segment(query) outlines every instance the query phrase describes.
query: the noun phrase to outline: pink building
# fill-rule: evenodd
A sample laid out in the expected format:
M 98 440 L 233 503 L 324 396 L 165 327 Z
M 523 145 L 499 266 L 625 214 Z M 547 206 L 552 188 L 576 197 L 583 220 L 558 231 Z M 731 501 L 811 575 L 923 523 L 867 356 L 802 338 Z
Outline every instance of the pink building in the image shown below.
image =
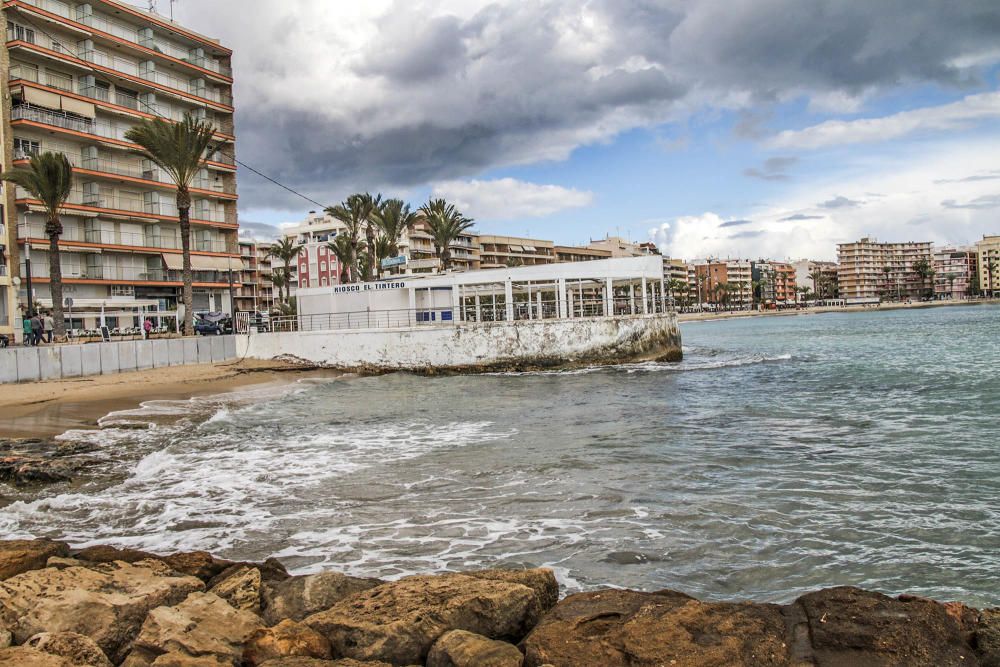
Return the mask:
M 329 249 L 326 242 L 310 241 L 302 245 L 302 249 L 298 256 L 297 271 L 297 288 L 318 287 L 340 284 L 341 267 L 333 251 Z
M 976 274 L 977 262 L 977 254 L 973 248 L 939 248 L 934 251 L 933 266 L 935 300 L 961 300 L 969 298 L 969 288 L 972 277 Z

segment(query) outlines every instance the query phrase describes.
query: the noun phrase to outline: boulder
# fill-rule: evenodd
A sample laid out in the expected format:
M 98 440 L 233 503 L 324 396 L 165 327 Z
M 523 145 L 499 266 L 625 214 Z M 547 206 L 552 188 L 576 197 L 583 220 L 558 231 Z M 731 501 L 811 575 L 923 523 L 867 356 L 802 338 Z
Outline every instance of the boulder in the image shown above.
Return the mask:
M 47 540 L 6 540 L 0 542 L 0 581 L 28 571 L 44 568 L 49 558 L 54 557 L 65 557 L 69 555 L 69 547 L 66 543 Z
M 168 556 L 156 556 L 161 560 L 175 570 L 183 574 L 196 577 L 207 583 L 235 563 L 231 561 L 217 559 L 207 552 L 201 551 L 176 553 Z
M 172 651 L 159 656 L 152 663 L 152 667 L 232 667 L 232 661 L 215 656 L 210 655 L 206 656 L 191 656 L 184 652 L 180 651 Z
M 461 630 L 454 630 L 443 635 L 436 641 L 427 657 L 426 667 L 522 667 L 523 656 L 517 648 L 509 643 L 489 639 L 483 636 Z
M 72 665 L 83 667 L 112 667 L 111 663 L 106 656 L 93 640 L 86 636 L 70 632 L 60 633 L 40 633 L 28 639 L 24 645 L 55 656 L 60 656 L 69 660 Z
M 182 602 L 173 606 L 162 606 L 152 610 L 147 616 L 124 664 L 128 667 L 143 667 L 163 664 L 157 659 L 166 654 L 174 653 L 182 657 L 212 657 L 227 665 L 237 665 L 243 653 L 244 644 L 253 633 L 264 626 L 262 621 L 252 613 L 238 610 L 221 598 L 211 593 L 194 592 Z
M 154 559 L 158 559 L 158 556 L 147 552 L 128 548 L 117 548 L 112 546 L 102 545 L 95 545 L 76 552 L 73 557 L 79 560 L 97 563 L 102 563 L 118 561 L 133 563 L 141 560 Z
M 257 631 L 248 639 L 243 655 L 244 664 L 248 667 L 255 667 L 269 660 L 286 657 L 304 657 L 320 659 L 331 659 L 332 655 L 329 641 L 322 635 L 303 624 L 286 619 L 272 627 L 264 628 Z
M 982 667 L 1000 667 L 1000 608 L 995 608 L 982 611 L 978 617 L 975 632 L 975 642 L 979 655 Z
M 551 609 L 558 602 L 559 594 L 559 585 L 552 570 L 548 568 L 532 568 L 530 569 L 494 569 L 462 573 L 470 576 L 483 579 L 505 581 L 524 585 L 535 590 L 544 611 Z
M 414 576 L 383 584 L 343 600 L 327 610 L 308 617 L 304 621 L 329 639 L 336 655 L 363 660 L 380 660 L 396 664 L 423 663 L 434 642 L 448 630 L 463 629 L 494 639 L 518 640 L 537 622 L 542 610 L 536 591 L 521 584 L 471 577 L 459 574 L 445 574 L 436 576 Z
M 270 624 L 275 624 L 284 619 L 299 621 L 314 613 L 328 609 L 345 598 L 378 586 L 384 582 L 377 579 L 351 577 L 337 572 L 324 572 L 317 574 L 291 577 L 284 580 L 265 583 L 262 588 L 262 599 L 263 619 Z
M 348 658 L 333 660 L 325 660 L 312 658 L 296 657 L 281 658 L 269 660 L 261 665 L 261 667 L 395 667 L 389 663 L 378 661 L 360 661 Z
M 176 604 L 195 591 L 202 590 L 203 584 L 195 578 L 178 575 L 160 561 L 140 561 L 134 564 L 118 563 L 93 564 L 88 567 L 47 568 L 23 573 L 0 583 L 0 623 L 11 630 L 17 643 L 23 643 L 34 635 L 44 632 L 74 632 L 91 638 L 116 665 L 127 653 L 149 610 L 164 605 Z
M 526 667 L 537 667 L 549 663 L 556 665 L 600 665 L 608 667 L 701 666 L 719 665 L 757 667 L 789 665 L 784 617 L 779 606 L 723 603 L 703 603 L 681 593 L 666 591 L 647 593 L 625 590 L 605 590 L 569 596 L 554 607 L 523 642 Z
M 244 565 L 239 565 L 228 569 L 213 580 L 213 584 L 209 591 L 230 603 L 234 608 L 260 615 L 261 603 L 261 573 L 259 569 Z
M 939 667 L 975 664 L 974 650 L 966 643 L 960 622 L 941 604 L 931 600 L 909 596 L 896 599 L 877 593 L 850 587 L 836 587 L 804 595 L 794 603 L 805 611 L 814 659 L 818 664 L 911 665 L 932 665 Z
M 0 667 L 76 667 L 67 658 L 46 653 L 27 646 L 17 646 L 0 650 Z

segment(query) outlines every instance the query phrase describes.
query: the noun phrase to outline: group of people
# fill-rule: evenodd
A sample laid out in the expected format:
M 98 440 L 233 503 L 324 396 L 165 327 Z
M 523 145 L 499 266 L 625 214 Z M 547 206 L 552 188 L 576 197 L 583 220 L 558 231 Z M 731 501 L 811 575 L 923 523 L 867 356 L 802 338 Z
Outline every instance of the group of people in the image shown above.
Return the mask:
M 54 321 L 50 313 L 41 314 L 35 313 L 30 317 L 24 317 L 23 322 L 24 345 L 29 346 L 37 346 L 41 344 L 44 338 L 47 343 L 51 344 L 53 340 Z

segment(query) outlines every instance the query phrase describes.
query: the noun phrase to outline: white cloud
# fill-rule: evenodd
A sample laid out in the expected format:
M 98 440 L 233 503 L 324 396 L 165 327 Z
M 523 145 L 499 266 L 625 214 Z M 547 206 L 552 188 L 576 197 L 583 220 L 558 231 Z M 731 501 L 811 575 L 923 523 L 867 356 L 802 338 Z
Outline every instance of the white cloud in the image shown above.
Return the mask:
M 840 145 L 890 140 L 919 131 L 945 131 L 966 128 L 979 121 L 1000 118 L 1000 91 L 967 96 L 959 101 L 944 105 L 905 111 L 883 117 L 843 121 L 828 121 L 800 130 L 789 130 L 781 132 L 769 142 L 772 147 L 780 149 L 814 149 Z
M 566 209 L 582 207 L 591 204 L 594 198 L 593 193 L 554 185 L 541 185 L 508 178 L 494 180 L 446 181 L 433 185 L 433 196 L 447 198 L 466 214 L 478 220 L 541 217 Z
M 885 241 L 930 241 L 938 245 L 961 245 L 973 242 L 983 235 L 1000 233 L 997 210 L 1000 205 L 1000 187 L 995 180 L 981 177 L 993 173 L 995 157 L 1000 151 L 1000 138 L 920 147 L 890 160 L 864 166 L 849 178 L 805 182 L 780 197 L 735 219 L 751 219 L 752 224 L 731 225 L 733 219 L 724 218 L 713 212 L 677 218 L 649 230 L 649 236 L 667 255 L 687 259 L 717 256 L 747 258 L 767 257 L 775 259 L 836 259 L 836 245 L 870 235 Z M 828 206 L 833 201 L 856 202 L 855 206 Z M 940 179 L 943 173 L 955 178 Z M 830 192 L 839 194 L 831 201 Z M 877 196 L 870 191 L 877 187 Z

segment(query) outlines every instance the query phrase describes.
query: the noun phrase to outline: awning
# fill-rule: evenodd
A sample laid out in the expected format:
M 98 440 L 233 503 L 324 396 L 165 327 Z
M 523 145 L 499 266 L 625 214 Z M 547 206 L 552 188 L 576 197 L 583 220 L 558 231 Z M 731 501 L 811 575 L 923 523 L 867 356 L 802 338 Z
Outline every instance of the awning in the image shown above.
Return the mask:
M 95 104 L 90 103 L 63 96 L 61 98 L 62 110 L 90 118 L 96 118 Z
M 511 251 L 520 252 L 524 250 L 523 246 L 518 245 L 514 245 L 512 244 L 508 246 L 510 252 Z
M 242 265 L 239 259 L 217 256 L 191 255 L 192 270 L 197 271 L 228 271 L 231 266 L 234 271 L 240 270 Z M 162 256 L 167 270 L 183 270 L 183 255 L 180 253 L 164 253 Z
M 523 249 L 528 252 L 536 252 L 536 248 L 532 246 L 523 246 Z

